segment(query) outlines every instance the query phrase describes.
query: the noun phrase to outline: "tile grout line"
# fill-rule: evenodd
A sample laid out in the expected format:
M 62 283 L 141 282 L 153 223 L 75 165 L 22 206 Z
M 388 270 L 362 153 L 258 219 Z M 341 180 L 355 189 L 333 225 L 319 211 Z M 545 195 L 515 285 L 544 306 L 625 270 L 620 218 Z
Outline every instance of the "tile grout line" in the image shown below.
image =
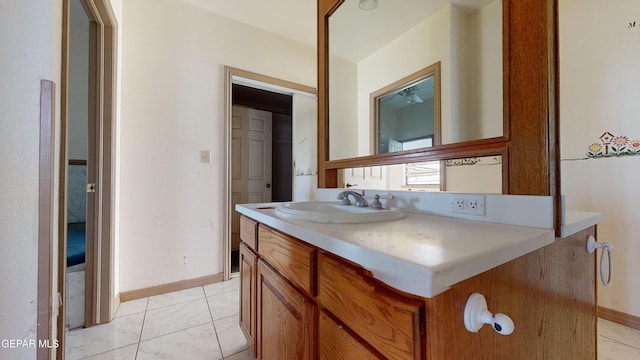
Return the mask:
M 635 346 L 611 337 L 603 334 L 598 334 L 599 337 L 605 338 L 617 344 L 623 345 L 637 350 L 640 350 L 640 347 Z
M 211 320 L 211 323 L 214 330 L 214 332 L 220 353 L 222 357 L 221 359 L 223 360 L 225 356 L 224 355 L 221 345 L 220 341 L 213 317 L 213 316 L 206 291 L 205 292 L 204 287 L 203 285 L 202 289 L 205 294 L 205 299 Z
M 147 299 L 141 327 L 136 348 L 134 359 L 137 359 L 140 346 L 141 339 L 144 328 L 147 312 L 149 301 L 149 297 L 147 297 Z
M 628 333 L 628 336 L 621 336 L 622 339 L 630 337 L 634 338 L 640 338 L 640 332 L 636 329 L 609 320 L 598 318 L 600 320 L 604 320 L 608 322 L 613 324 L 612 326 L 619 331 Z M 640 346 L 638 346 L 608 335 L 610 332 L 609 331 L 603 332 L 601 328 L 599 327 L 598 335 L 612 341 L 629 347 L 635 349 L 640 350 Z

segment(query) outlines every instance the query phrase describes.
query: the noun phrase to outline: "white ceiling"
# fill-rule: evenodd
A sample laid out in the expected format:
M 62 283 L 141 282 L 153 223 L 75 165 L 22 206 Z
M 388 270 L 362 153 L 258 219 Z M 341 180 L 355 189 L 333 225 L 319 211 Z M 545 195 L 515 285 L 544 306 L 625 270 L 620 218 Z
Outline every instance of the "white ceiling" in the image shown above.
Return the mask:
M 495 0 L 380 0 L 378 9 L 370 11 L 358 10 L 358 0 L 345 0 L 348 4 L 340 8 L 340 17 L 346 17 L 349 21 L 342 21 L 350 28 L 338 32 L 351 34 L 350 40 L 344 49 L 334 48 L 335 53 L 343 57 L 358 61 L 367 53 L 399 35 L 446 4 L 451 2 L 465 9 L 475 9 Z M 316 16 L 317 11 L 316 0 L 181 0 L 187 3 L 279 35 L 315 48 L 316 44 L 317 23 Z M 376 25 L 363 25 L 372 23 Z
M 185 2 L 207 10 L 285 37 L 312 47 L 316 48 L 316 0 L 181 0 Z

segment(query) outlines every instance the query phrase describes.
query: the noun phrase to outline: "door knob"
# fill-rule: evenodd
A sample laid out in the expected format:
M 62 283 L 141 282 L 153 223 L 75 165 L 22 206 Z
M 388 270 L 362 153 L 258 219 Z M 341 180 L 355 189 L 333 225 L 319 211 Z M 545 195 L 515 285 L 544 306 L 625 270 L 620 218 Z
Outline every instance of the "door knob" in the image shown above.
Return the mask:
M 269 183 L 268 182 L 265 186 L 267 187 L 265 188 L 271 188 L 271 184 Z

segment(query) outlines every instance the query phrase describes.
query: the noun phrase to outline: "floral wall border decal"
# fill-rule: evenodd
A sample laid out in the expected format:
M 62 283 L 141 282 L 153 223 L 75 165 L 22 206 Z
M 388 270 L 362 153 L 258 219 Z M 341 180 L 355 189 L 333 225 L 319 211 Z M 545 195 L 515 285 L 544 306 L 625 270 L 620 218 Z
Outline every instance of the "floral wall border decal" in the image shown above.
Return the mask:
M 446 160 L 445 163 L 446 167 L 476 165 L 482 166 L 483 165 L 497 165 L 502 164 L 502 156 L 494 156 L 492 157 L 488 157 L 482 158 L 476 157 L 468 158 L 454 159 Z
M 629 136 L 621 135 L 616 136 L 607 131 L 600 136 L 600 143 L 593 143 L 588 146 L 588 150 L 586 154 L 587 158 L 602 158 L 628 156 L 635 156 L 640 155 L 640 139 L 630 140 Z

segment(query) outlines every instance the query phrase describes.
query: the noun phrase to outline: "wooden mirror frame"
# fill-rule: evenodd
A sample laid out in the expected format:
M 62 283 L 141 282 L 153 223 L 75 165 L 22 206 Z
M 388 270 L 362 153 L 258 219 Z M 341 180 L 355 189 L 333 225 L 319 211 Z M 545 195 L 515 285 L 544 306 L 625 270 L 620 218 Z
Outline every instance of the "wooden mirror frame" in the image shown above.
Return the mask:
M 485 139 L 435 146 L 430 148 L 336 160 L 329 160 L 329 72 L 329 51 L 328 27 L 330 15 L 337 10 L 344 0 L 317 0 L 318 12 L 318 188 L 337 188 L 339 169 L 481 156 L 502 155 L 503 194 L 554 196 L 554 220 L 556 232 L 560 230 L 561 220 L 559 141 L 557 14 L 557 0 L 503 0 L 503 136 Z

